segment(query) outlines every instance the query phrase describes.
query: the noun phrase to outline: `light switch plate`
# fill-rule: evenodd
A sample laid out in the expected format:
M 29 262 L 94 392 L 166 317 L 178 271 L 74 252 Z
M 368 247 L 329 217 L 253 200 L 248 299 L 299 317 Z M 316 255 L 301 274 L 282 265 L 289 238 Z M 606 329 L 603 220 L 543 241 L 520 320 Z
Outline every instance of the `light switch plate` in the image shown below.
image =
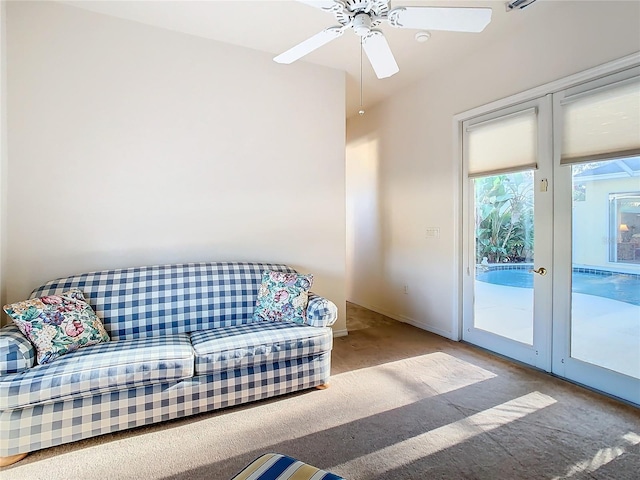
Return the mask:
M 429 238 L 439 238 L 440 236 L 440 229 L 437 227 L 428 227 L 426 230 L 426 237 Z

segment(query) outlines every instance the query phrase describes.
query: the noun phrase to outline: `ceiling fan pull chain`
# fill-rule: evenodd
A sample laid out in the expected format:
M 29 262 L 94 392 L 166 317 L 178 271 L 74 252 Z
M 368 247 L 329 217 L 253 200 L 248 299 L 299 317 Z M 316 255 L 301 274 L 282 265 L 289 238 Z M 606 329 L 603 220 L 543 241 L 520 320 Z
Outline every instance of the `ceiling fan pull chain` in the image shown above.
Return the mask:
M 363 42 L 364 38 L 360 36 L 360 92 L 360 108 L 359 112 L 358 112 L 360 116 L 364 115 L 365 112 L 363 108 L 363 77 L 362 73 L 363 67 Z

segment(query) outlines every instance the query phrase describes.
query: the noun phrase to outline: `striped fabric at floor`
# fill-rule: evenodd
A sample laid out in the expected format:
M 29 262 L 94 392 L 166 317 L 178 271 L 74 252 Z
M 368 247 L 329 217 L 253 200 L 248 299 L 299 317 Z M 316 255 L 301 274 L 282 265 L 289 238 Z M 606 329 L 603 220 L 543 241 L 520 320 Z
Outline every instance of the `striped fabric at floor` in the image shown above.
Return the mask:
M 258 458 L 231 480 L 345 480 L 344 478 L 309 465 L 290 457 L 281 454 L 269 453 Z

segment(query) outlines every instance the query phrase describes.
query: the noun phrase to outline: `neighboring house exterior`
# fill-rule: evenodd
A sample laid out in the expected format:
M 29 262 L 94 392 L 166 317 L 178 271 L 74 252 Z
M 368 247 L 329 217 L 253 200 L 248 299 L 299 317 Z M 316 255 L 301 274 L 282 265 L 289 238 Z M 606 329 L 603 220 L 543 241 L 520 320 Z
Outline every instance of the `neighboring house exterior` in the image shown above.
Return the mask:
M 590 164 L 581 172 L 574 175 L 573 232 L 573 263 L 586 266 L 612 268 L 635 266 L 640 267 L 640 156 L 616 161 Z

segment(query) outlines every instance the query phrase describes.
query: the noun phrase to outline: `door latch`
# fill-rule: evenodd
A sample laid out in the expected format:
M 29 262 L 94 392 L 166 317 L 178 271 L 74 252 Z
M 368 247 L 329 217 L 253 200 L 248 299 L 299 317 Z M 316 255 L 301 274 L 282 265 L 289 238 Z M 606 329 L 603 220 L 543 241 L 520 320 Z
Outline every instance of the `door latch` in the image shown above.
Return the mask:
M 540 183 L 540 191 L 543 192 L 547 192 L 548 190 L 548 179 L 544 178 L 546 179 L 542 179 Z

